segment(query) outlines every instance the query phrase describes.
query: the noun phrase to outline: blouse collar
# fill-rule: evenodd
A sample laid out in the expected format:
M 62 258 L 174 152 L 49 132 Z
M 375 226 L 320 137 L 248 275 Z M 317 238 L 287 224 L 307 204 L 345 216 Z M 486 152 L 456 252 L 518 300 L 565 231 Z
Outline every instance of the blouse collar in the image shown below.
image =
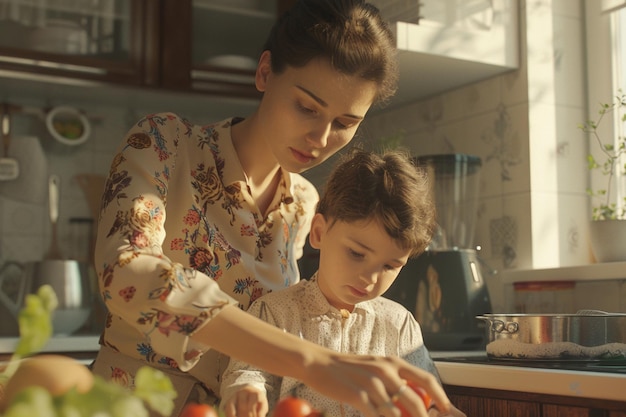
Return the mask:
M 231 130 L 232 126 L 243 119 L 239 117 L 234 117 L 222 121 L 213 125 L 214 136 L 212 142 L 215 146 L 212 150 L 215 161 L 215 166 L 219 168 L 221 164 L 223 166 L 222 175 L 222 181 L 225 187 L 235 183 L 241 183 L 241 187 L 245 187 L 247 183 L 245 174 L 235 149 L 232 141 Z M 281 167 L 280 170 L 281 179 L 277 193 L 281 193 L 285 196 L 281 201 L 293 201 L 291 173 L 285 170 Z

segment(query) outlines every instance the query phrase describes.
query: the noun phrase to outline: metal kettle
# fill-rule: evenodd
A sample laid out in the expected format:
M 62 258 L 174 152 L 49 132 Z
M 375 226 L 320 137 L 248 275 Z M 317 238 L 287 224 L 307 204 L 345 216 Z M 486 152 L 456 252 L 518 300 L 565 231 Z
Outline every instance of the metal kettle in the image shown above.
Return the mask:
M 5 290 L 5 279 L 9 274 L 0 274 L 0 303 L 16 320 L 28 294 L 36 293 L 40 286 L 47 284 L 52 287 L 57 297 L 59 304 L 53 314 L 53 330 L 55 335 L 69 335 L 81 328 L 87 321 L 92 311 L 93 297 L 88 264 L 72 260 L 54 260 L 28 262 L 20 266 L 23 271 L 19 281 L 15 283 L 16 293 L 8 294 Z M 13 262 L 10 265 L 21 265 Z

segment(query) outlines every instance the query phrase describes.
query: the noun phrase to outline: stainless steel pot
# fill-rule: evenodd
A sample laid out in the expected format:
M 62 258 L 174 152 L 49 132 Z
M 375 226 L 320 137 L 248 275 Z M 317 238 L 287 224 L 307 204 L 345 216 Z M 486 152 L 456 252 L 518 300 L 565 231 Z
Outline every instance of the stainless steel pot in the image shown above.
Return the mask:
M 575 314 L 484 314 L 475 318 L 488 322 L 486 327 L 487 339 L 486 352 L 489 357 L 501 359 L 528 359 L 539 360 L 543 359 L 560 360 L 601 360 L 608 359 L 626 360 L 626 313 L 608 313 L 597 311 L 581 311 Z

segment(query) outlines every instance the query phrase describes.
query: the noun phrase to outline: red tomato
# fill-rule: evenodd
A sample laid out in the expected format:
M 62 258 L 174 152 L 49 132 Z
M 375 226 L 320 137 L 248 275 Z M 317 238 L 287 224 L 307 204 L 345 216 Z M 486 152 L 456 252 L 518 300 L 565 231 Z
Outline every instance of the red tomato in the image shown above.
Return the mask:
M 424 403 L 426 410 L 430 409 L 433 404 L 432 399 L 428 393 L 422 388 L 412 381 L 407 381 L 408 386 L 415 392 L 418 394 Z M 399 401 L 396 401 L 395 405 L 399 408 L 403 417 L 410 417 L 409 413 Z
M 209 405 L 205 404 L 191 403 L 187 403 L 183 409 L 179 417 L 219 417 L 219 416 L 215 408 Z
M 285 397 L 278 402 L 273 410 L 272 417 L 307 417 L 315 412 L 310 403 L 302 398 L 292 397 Z

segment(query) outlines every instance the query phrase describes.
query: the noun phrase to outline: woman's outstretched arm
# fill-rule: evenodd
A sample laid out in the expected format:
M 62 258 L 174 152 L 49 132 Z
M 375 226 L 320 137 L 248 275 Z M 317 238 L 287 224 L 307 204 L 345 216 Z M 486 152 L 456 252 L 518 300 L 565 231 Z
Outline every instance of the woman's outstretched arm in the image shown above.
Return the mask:
M 258 319 L 234 306 L 230 306 L 225 308 L 191 337 L 195 341 L 210 346 L 214 349 L 277 375 L 296 378 L 324 395 L 351 405 L 363 412 L 366 417 L 396 417 L 400 415 L 398 408 L 392 406 L 391 397 L 399 392 L 405 380 L 412 380 L 425 389 L 432 397 L 441 413 L 450 410 L 450 402 L 434 376 L 426 371 L 412 366 L 400 358 L 390 357 L 361 356 L 339 353 L 287 333 Z M 411 390 L 402 390 L 398 400 L 412 413 L 413 417 L 426 417 L 428 414 L 419 396 Z

